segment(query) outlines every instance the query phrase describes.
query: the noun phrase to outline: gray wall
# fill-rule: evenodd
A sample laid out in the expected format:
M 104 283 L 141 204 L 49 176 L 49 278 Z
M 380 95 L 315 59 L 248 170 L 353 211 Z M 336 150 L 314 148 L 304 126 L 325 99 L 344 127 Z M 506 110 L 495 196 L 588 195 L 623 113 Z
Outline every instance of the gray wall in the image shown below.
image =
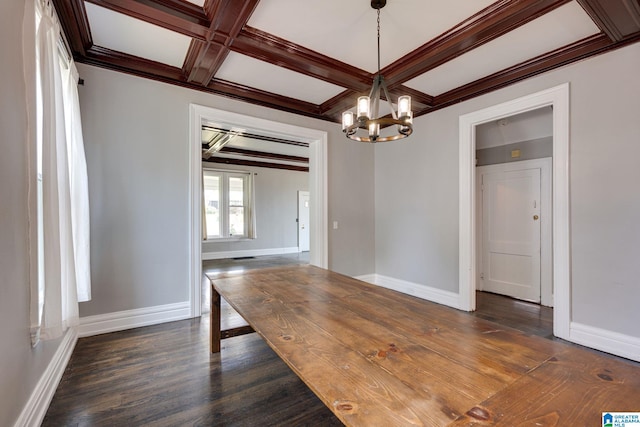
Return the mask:
M 13 425 L 59 345 L 60 340 L 41 342 L 35 349 L 31 348 L 29 326 L 30 274 L 28 238 L 29 234 L 28 211 L 29 196 L 28 185 L 27 97 L 27 89 L 23 72 L 22 33 L 23 16 L 25 5 L 24 0 L 3 0 L 0 4 L 0 83 L 0 146 L 2 154 L 0 158 L 0 372 L 0 427 Z M 27 73 L 34 78 L 33 61 L 27 61 Z M 35 41 L 31 39 L 26 42 L 31 46 L 35 46 Z M 34 29 L 27 28 L 27 32 L 34 33 Z
M 457 292 L 458 268 L 458 142 L 458 117 L 454 114 L 444 114 L 449 108 L 415 119 L 413 135 L 408 139 L 393 143 L 376 145 L 375 162 L 375 198 L 376 274 L 447 290 Z
M 329 230 L 329 268 L 350 275 L 374 273 L 373 166 L 373 148 L 363 144 L 352 144 L 343 137 L 339 124 L 302 117 L 111 71 L 79 64 L 78 69 L 86 84 L 79 89 L 89 176 L 92 241 L 91 245 L 93 301 L 80 304 L 80 316 L 85 316 L 186 301 L 189 287 L 188 278 L 188 208 L 189 103 L 195 103 L 215 108 L 328 132 L 328 220 L 341 220 L 340 230 Z
M 277 249 L 298 247 L 297 224 L 297 191 L 308 191 L 309 174 L 305 172 L 286 170 L 229 165 L 219 165 L 204 162 L 202 167 L 226 170 L 233 170 L 250 171 L 255 173 L 255 186 L 256 194 L 255 198 L 257 215 L 256 219 L 257 239 L 226 242 L 204 241 L 202 247 L 202 253 L 267 249 Z
M 511 143 L 504 145 L 488 148 L 476 150 L 476 166 L 481 166 L 505 163 L 543 158 L 552 157 L 553 147 L 553 137 L 547 137 L 530 141 L 526 141 Z M 519 150 L 521 154 L 517 157 L 512 157 L 512 150 Z
M 460 115 L 543 90 L 566 82 L 570 83 L 570 191 L 571 233 L 572 321 L 640 338 L 640 311 L 636 308 L 640 297 L 640 265 L 637 261 L 640 255 L 640 193 L 637 187 L 640 177 L 637 159 L 640 155 L 640 122 L 636 119 L 640 108 L 640 88 L 636 73 L 640 66 L 640 44 L 636 44 L 544 74 L 509 87 L 447 108 L 416 119 L 414 134 L 407 143 L 377 145 L 375 154 L 376 256 L 376 273 L 454 292 L 458 292 L 458 119 Z

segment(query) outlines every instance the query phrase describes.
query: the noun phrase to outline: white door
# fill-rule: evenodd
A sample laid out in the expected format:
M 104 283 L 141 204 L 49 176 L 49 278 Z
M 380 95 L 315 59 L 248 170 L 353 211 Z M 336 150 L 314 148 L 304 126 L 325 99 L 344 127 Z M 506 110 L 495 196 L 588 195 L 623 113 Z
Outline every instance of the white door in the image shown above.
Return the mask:
M 481 183 L 482 195 L 482 274 L 483 290 L 497 293 L 528 301 L 540 302 L 541 289 L 540 284 L 540 200 L 541 178 L 540 169 L 525 169 L 527 170 L 507 171 L 483 174 Z
M 310 240 L 309 223 L 310 213 L 309 204 L 310 196 L 308 191 L 298 191 L 298 248 L 300 252 L 306 251 L 310 251 Z

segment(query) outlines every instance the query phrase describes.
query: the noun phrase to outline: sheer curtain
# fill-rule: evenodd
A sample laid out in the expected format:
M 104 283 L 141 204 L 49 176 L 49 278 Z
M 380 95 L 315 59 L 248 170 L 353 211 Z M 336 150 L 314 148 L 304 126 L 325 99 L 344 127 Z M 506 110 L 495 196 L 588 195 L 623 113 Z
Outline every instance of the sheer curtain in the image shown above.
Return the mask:
M 36 324 L 32 326 L 32 337 L 35 344 L 39 338 L 50 339 L 59 337 L 70 327 L 78 324 L 78 302 L 90 300 L 89 225 L 89 212 L 87 175 L 81 127 L 77 87 L 77 71 L 73 62 L 67 55 L 60 43 L 61 32 L 55 11 L 49 2 L 36 0 L 36 78 L 37 140 L 42 179 L 41 222 L 39 241 L 42 260 L 39 271 L 41 288 L 39 294 L 41 310 L 37 307 L 31 308 L 38 311 Z

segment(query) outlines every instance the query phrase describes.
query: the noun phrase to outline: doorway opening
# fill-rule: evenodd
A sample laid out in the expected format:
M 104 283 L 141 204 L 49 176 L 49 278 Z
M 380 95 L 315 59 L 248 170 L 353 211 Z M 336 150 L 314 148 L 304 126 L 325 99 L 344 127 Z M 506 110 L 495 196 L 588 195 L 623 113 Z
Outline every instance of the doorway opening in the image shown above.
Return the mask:
M 327 215 L 327 132 L 272 121 L 197 105 L 190 104 L 190 160 L 189 164 L 190 178 L 189 186 L 190 220 L 189 227 L 190 293 L 189 298 L 192 317 L 199 317 L 202 312 L 202 208 L 202 126 L 214 124 L 222 129 L 230 129 L 239 133 L 246 132 L 285 138 L 289 140 L 308 142 L 309 148 L 309 184 L 310 212 L 309 263 L 324 268 L 328 266 L 328 246 L 326 221 Z
M 477 229 L 478 207 L 476 195 L 476 148 L 477 127 L 484 124 L 539 109 L 552 107 L 552 136 L 553 140 L 552 157 L 552 273 L 554 290 L 553 295 L 553 327 L 554 335 L 568 340 L 570 328 L 570 271 L 568 190 L 569 186 L 568 164 L 569 146 L 569 84 L 564 84 L 553 88 L 475 112 L 461 116 L 459 124 L 460 142 L 459 192 L 460 196 L 459 247 L 459 308 L 473 312 L 476 308 L 476 295 L 479 270 L 477 259 Z
M 543 305 L 553 307 L 552 270 L 552 204 L 552 176 L 553 120 L 551 107 L 545 107 L 476 126 L 476 192 L 477 290 L 489 292 Z

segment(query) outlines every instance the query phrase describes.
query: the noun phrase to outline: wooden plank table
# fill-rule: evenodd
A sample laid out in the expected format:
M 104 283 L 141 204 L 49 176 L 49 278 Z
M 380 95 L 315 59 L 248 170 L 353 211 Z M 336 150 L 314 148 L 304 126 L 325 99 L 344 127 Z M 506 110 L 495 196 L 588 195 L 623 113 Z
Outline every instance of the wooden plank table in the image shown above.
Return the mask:
M 344 424 L 356 426 L 468 426 L 473 425 L 590 426 L 601 425 L 601 413 L 605 411 L 640 411 L 640 368 L 636 364 L 605 356 L 564 343 L 527 335 L 469 315 L 463 312 L 389 290 L 313 266 L 296 266 L 252 271 L 241 275 L 212 278 L 211 352 L 220 352 L 220 295 L 232 306 Z

